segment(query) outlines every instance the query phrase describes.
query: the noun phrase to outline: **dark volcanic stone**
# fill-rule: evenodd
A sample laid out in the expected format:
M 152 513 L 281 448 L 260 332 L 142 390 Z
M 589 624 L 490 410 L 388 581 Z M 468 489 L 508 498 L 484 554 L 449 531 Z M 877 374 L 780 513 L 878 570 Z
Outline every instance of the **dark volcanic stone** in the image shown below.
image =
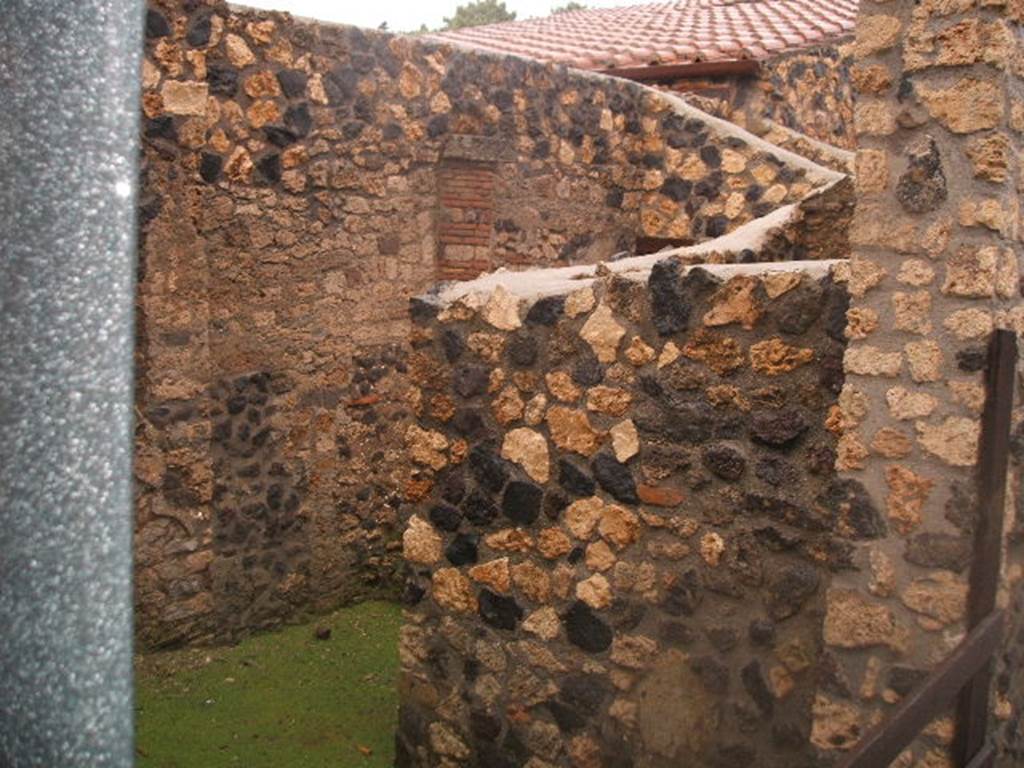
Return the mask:
M 560 486 L 572 495 L 579 497 L 588 497 L 593 495 L 596 488 L 595 482 L 588 474 L 569 459 L 561 458 L 558 462 L 559 476 L 558 481 Z
M 203 47 L 207 45 L 210 39 L 212 31 L 212 13 L 202 13 L 193 20 L 190 25 L 185 39 L 189 46 L 194 47 Z
M 262 178 L 271 183 L 274 183 L 280 180 L 282 171 L 281 159 L 279 154 L 273 153 L 264 156 L 257 160 L 256 165 L 257 170 Z
M 691 670 L 696 674 L 705 690 L 716 695 L 723 695 L 728 691 L 729 683 L 729 671 L 726 666 L 711 656 L 698 656 L 690 659 L 689 664 Z
M 985 370 L 987 366 L 987 351 L 982 347 L 971 347 L 958 351 L 956 355 L 957 364 L 959 369 L 965 372 L 977 372 Z
M 908 152 L 908 169 L 901 175 L 896 188 L 896 197 L 907 212 L 919 214 L 936 210 L 946 199 L 948 194 L 944 172 L 938 147 L 934 140 L 929 137 L 927 146 Z
M 721 653 L 727 653 L 733 650 L 737 647 L 739 640 L 739 633 L 731 627 L 717 626 L 706 628 L 705 633 L 710 645 L 716 650 Z
M 818 571 L 814 567 L 804 563 L 795 563 L 784 567 L 776 573 L 768 585 L 765 596 L 769 615 L 776 621 L 785 619 L 798 613 L 806 601 L 817 592 L 819 581 Z
M 441 336 L 441 345 L 446 358 L 449 363 L 454 363 L 461 357 L 465 350 L 465 343 L 460 335 L 455 331 L 451 329 L 446 329 Z
M 548 490 L 544 495 L 543 509 L 544 513 L 549 519 L 556 520 L 564 509 L 569 505 L 570 499 L 560 492 L 553 490 Z
M 571 376 L 574 382 L 582 386 L 588 387 L 597 385 L 603 380 L 605 372 L 603 367 L 597 359 L 592 353 L 586 353 L 579 358 L 574 364 L 571 371 Z
M 593 653 L 597 653 L 607 650 L 611 645 L 613 634 L 611 628 L 593 613 L 589 606 L 580 601 L 576 601 L 562 617 L 569 641 L 581 649 Z
M 668 336 L 686 329 L 691 309 L 681 293 L 679 267 L 675 260 L 665 260 L 654 264 L 648 282 L 648 288 L 651 294 L 651 310 L 653 324 L 660 335 Z
M 466 489 L 466 483 L 463 474 L 460 472 L 450 474 L 440 483 L 441 495 L 444 500 L 452 504 L 457 504 L 462 500 L 465 495 Z
M 838 522 L 841 532 L 849 538 L 856 540 L 881 538 L 886 535 L 887 527 L 885 520 L 874 504 L 870 496 L 862 484 L 858 480 L 847 479 L 832 481 L 817 501 L 819 505 L 829 510 Z
M 521 332 L 513 335 L 508 341 L 507 346 L 507 350 L 509 358 L 514 365 L 518 367 L 525 368 L 535 364 L 537 357 L 537 342 L 535 337 L 528 332 Z
M 200 158 L 199 173 L 201 178 L 208 183 L 212 183 L 216 181 L 220 178 L 223 165 L 223 159 L 221 156 L 207 152 L 202 152 Z
M 917 669 L 903 665 L 894 665 L 889 669 L 888 683 L 888 687 L 901 696 L 906 696 L 924 680 L 928 677 L 928 671 Z
M 815 509 L 811 510 L 784 499 L 757 493 L 747 493 L 744 497 L 744 508 L 749 514 L 766 516 L 776 521 L 811 531 L 825 531 L 831 529 L 832 519 L 826 510 Z
M 146 36 L 150 38 L 163 37 L 170 35 L 172 30 L 170 25 L 166 18 L 160 13 L 151 8 L 146 11 L 145 30 Z
M 484 588 L 478 596 L 479 613 L 486 623 L 498 629 L 514 630 L 523 615 L 523 611 L 513 598 L 498 595 Z
M 625 503 L 638 503 L 635 481 L 631 472 L 627 466 L 619 462 L 611 454 L 601 453 L 594 457 L 592 461 L 592 469 L 597 482 L 610 494 L 616 499 Z
M 766 647 L 770 647 L 774 646 L 776 635 L 776 628 L 774 622 L 767 619 L 753 619 L 748 626 L 748 634 L 751 641 L 756 645 Z
M 702 459 L 704 466 L 717 476 L 723 479 L 731 481 L 739 479 L 744 473 L 746 466 L 746 460 L 742 453 L 727 444 L 712 444 L 704 448 Z
M 693 186 L 691 182 L 672 176 L 665 180 L 660 190 L 661 194 L 676 202 L 684 202 L 689 199 Z
M 816 284 L 805 280 L 795 288 L 777 299 L 775 310 L 777 326 L 782 333 L 792 335 L 799 335 L 807 331 L 821 315 L 824 308 L 821 288 Z
M 269 141 L 276 146 L 284 148 L 297 141 L 297 136 L 293 131 L 285 127 L 277 125 L 268 125 L 263 128 L 264 133 Z
M 788 447 L 795 442 L 806 432 L 810 425 L 802 412 L 794 409 L 763 410 L 754 414 L 751 420 L 750 431 L 753 438 L 758 442 L 775 447 L 782 448 Z
M 536 521 L 540 513 L 543 492 L 538 486 L 522 481 L 510 481 L 506 487 L 502 501 L 502 510 L 506 517 L 519 525 L 529 525 Z
M 474 534 L 459 533 L 445 549 L 445 555 L 449 562 L 456 566 L 460 566 L 478 562 L 478 545 L 479 537 Z
M 299 98 L 305 94 L 307 82 L 307 76 L 304 72 L 297 70 L 282 70 L 277 73 L 277 78 L 284 94 L 289 98 Z
M 464 398 L 469 398 L 486 392 L 489 384 L 489 369 L 483 366 L 463 365 L 453 371 L 453 387 L 458 394 Z
M 237 71 L 229 66 L 225 65 L 210 64 L 207 68 L 207 81 L 211 94 L 233 97 L 237 91 L 238 83 L 238 75 Z
M 479 484 L 485 489 L 495 493 L 501 490 L 509 476 L 509 470 L 507 465 L 486 443 L 474 447 L 470 452 L 469 457 L 470 470 Z
M 796 467 L 781 457 L 771 456 L 758 461 L 755 467 L 755 473 L 758 478 L 770 485 L 777 487 L 794 484 L 799 481 L 799 473 Z
M 525 321 L 527 325 L 536 325 L 553 326 L 564 312 L 564 308 L 565 298 L 560 296 L 543 298 L 534 303 L 526 314 Z
M 428 515 L 431 522 L 438 528 L 445 531 L 453 532 L 458 529 L 462 519 L 462 514 L 456 509 L 447 505 L 436 505 L 430 509 Z
M 774 698 L 765 679 L 760 662 L 755 659 L 741 669 L 741 680 L 746 691 L 765 717 L 770 717 L 774 709 Z
M 702 401 L 687 401 L 666 403 L 663 399 L 640 403 L 634 410 L 633 421 L 640 432 L 663 436 L 675 443 L 702 443 L 712 438 L 717 419 L 717 415 L 713 407 Z
M 688 626 L 680 622 L 665 622 L 660 625 L 658 635 L 662 642 L 672 645 L 691 645 L 697 638 L 696 633 Z
M 904 557 L 909 562 L 922 567 L 943 569 L 961 572 L 969 565 L 972 556 L 971 543 L 969 538 L 942 533 L 922 533 L 916 535 L 907 542 Z
M 485 424 L 483 418 L 477 410 L 472 408 L 463 408 L 458 410 L 453 418 L 451 423 L 454 429 L 460 434 L 469 438 L 474 438 L 482 435 L 485 431 Z
M 285 112 L 284 119 L 285 125 L 291 129 L 300 137 L 307 136 L 312 128 L 312 120 L 307 103 L 300 103 L 291 107 Z
M 702 601 L 703 595 L 700 573 L 694 568 L 689 568 L 680 575 L 666 591 L 662 606 L 663 610 L 667 613 L 674 616 L 685 615 L 689 616 L 693 614 Z
M 486 526 L 492 523 L 497 516 L 498 512 L 496 505 L 487 497 L 477 492 L 473 492 L 466 499 L 461 507 L 466 519 L 471 523 L 478 526 Z

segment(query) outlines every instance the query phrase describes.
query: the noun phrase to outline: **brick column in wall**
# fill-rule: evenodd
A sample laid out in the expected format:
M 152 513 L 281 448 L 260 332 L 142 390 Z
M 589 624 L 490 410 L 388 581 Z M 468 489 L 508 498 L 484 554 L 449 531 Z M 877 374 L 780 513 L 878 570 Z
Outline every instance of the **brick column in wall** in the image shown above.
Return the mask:
M 864 1 L 861 6 L 852 79 L 857 95 L 857 209 L 851 233 L 852 252 L 845 387 L 840 400 L 842 433 L 837 468 L 851 480 L 863 484 L 872 502 L 887 514 L 887 538 L 862 546 L 855 559 L 859 569 L 836 575 L 829 590 L 824 628 L 826 651 L 837 659 L 835 679 L 821 687 L 815 704 L 814 745 L 827 752 L 848 749 L 962 637 L 970 555 L 974 481 L 986 339 L 995 326 L 1023 327 L 1019 293 L 1018 156 L 1024 119 L 1019 79 L 1022 4 L 1013 0 L 900 0 L 889 2 Z M 944 765 L 950 726 L 929 729 L 899 765 Z M 1003 680 L 996 704 L 1001 716 L 1017 720 Z
M 438 195 L 439 199 L 437 276 L 439 280 L 469 280 L 492 268 L 492 241 L 494 226 L 494 196 L 496 169 L 493 163 L 458 160 L 446 160 L 438 168 Z

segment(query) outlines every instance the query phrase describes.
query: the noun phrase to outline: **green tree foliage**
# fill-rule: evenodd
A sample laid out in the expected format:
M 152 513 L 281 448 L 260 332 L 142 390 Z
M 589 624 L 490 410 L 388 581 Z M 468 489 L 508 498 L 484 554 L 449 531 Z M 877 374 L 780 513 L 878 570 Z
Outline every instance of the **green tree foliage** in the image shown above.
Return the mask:
M 582 3 L 572 1 L 563 5 L 552 8 L 551 13 L 552 15 L 557 14 L 575 11 L 586 10 L 587 6 Z
M 475 0 L 464 5 L 458 6 L 453 16 L 444 18 L 444 29 L 449 30 L 515 20 L 517 13 L 508 11 L 503 0 Z

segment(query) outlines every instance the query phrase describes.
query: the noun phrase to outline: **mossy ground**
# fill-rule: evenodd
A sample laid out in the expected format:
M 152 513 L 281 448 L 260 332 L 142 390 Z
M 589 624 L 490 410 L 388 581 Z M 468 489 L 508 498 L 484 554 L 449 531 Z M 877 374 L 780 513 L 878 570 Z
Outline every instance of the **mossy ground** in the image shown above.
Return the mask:
M 244 766 L 248 768 L 390 768 L 393 760 L 393 738 L 397 715 L 396 681 L 398 664 L 397 640 L 400 621 L 399 606 L 382 602 L 368 602 L 320 618 L 312 624 L 291 627 L 248 639 L 235 647 L 159 652 L 138 657 L 136 665 L 136 702 L 137 764 L 140 768 L 216 768 L 220 766 Z M 314 627 L 331 627 L 329 640 L 315 639 Z

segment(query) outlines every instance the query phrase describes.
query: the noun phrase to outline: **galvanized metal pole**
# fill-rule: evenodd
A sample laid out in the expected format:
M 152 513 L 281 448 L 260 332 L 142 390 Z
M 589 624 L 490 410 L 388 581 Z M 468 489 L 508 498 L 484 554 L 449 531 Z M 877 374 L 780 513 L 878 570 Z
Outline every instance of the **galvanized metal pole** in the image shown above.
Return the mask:
M 141 0 L 7 0 L 0 11 L 0 399 L 0 766 L 130 766 L 133 760 L 131 662 L 131 535 L 132 361 L 139 78 L 143 10 Z

